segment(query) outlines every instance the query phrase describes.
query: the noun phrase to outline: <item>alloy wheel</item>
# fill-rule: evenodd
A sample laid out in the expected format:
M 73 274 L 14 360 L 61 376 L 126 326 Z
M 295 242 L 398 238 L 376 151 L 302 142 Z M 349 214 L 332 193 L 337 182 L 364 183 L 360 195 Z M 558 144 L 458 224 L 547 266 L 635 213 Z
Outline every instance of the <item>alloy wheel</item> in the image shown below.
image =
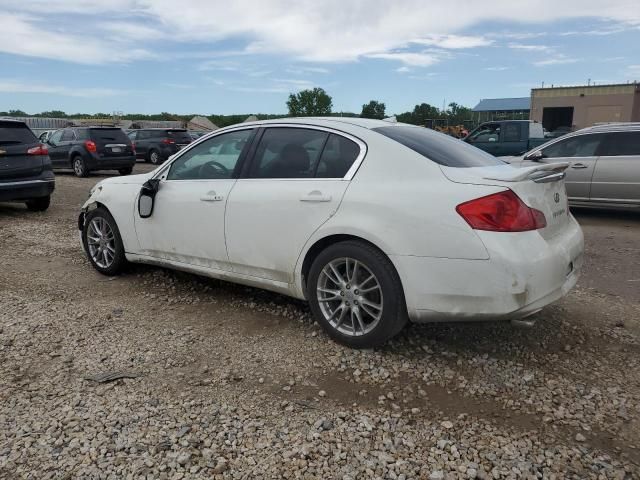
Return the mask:
M 160 159 L 158 152 L 154 151 L 152 151 L 150 157 L 151 163 L 154 164 L 154 165 L 159 163 Z
M 77 156 L 73 163 L 74 171 L 77 176 L 82 176 L 84 170 L 83 167 L 82 159 L 78 157 Z
M 377 278 L 363 262 L 352 258 L 345 257 L 332 260 L 321 271 L 316 285 L 317 297 L 321 312 L 332 327 L 343 334 L 351 336 L 362 336 L 372 331 L 381 320 L 383 311 L 383 295 L 381 286 Z
M 103 218 L 98 216 L 92 219 L 87 229 L 87 245 L 92 259 L 100 268 L 108 268 L 113 264 L 115 257 L 116 249 L 114 232 L 107 221 Z

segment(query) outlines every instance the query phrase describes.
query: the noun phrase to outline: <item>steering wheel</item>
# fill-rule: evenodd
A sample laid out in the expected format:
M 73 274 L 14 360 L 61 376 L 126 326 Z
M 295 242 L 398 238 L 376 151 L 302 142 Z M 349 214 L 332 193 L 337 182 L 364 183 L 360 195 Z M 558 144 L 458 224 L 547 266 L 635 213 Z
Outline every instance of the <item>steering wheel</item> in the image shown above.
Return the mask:
M 220 163 L 216 161 L 212 161 L 204 164 L 199 167 L 198 176 L 200 178 L 229 178 L 230 174 L 229 170 L 225 166 Z

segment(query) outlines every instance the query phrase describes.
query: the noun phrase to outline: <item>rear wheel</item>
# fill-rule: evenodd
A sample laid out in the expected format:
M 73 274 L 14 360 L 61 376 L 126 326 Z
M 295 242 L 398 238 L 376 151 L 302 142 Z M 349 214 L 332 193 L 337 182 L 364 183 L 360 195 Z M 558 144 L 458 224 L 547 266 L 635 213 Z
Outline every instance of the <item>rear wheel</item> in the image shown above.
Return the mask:
M 79 154 L 72 159 L 72 165 L 74 172 L 77 177 L 86 177 L 90 174 L 87 168 L 86 163 L 83 158 Z
M 133 169 L 133 167 L 129 167 L 120 169 L 119 170 L 120 175 L 129 175 L 132 173 Z
M 28 200 L 25 202 L 28 210 L 32 211 L 36 211 L 38 212 L 47 210 L 50 205 L 50 196 L 45 196 L 47 197 L 42 197 L 34 199 Z
M 160 154 L 157 150 L 153 149 L 149 151 L 149 160 L 153 165 L 157 165 L 161 163 L 161 159 Z
M 314 315 L 319 323 L 328 334 L 338 342 L 357 348 L 367 348 L 382 344 L 400 332 L 407 322 L 406 306 L 401 283 L 395 268 L 386 255 L 374 247 L 364 242 L 356 241 L 348 241 L 335 244 L 322 251 L 314 261 L 310 270 L 307 286 L 307 297 Z
M 84 248 L 89 260 L 95 269 L 99 272 L 106 275 L 113 275 L 121 272 L 127 262 L 124 251 L 124 246 L 116 223 L 112 216 L 105 208 L 99 207 L 87 213 L 85 219 L 82 234 L 82 239 Z

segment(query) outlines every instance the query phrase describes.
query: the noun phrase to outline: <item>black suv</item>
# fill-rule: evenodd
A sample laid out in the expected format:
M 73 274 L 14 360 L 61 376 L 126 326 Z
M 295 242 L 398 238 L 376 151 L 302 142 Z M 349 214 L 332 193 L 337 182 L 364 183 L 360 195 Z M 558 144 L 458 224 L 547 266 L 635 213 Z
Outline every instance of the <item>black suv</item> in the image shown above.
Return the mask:
M 122 129 L 115 127 L 68 127 L 52 133 L 47 142 L 51 161 L 54 168 L 72 168 L 78 177 L 87 177 L 91 171 L 100 170 L 118 170 L 121 175 L 127 175 L 131 173 L 136 161 L 135 152 L 131 142 Z
M 29 210 L 36 211 L 44 211 L 49 207 L 51 194 L 54 190 L 55 182 L 50 160 L 46 146 L 42 145 L 34 134 L 25 123 L 21 121 L 0 119 L 0 201 L 14 201 L 25 202 Z
M 130 131 L 128 135 L 134 145 L 137 158 L 143 159 L 155 165 L 159 164 L 165 161 L 172 155 L 191 142 L 192 138 L 186 129 L 164 128 L 154 128 L 152 129 L 142 129 Z

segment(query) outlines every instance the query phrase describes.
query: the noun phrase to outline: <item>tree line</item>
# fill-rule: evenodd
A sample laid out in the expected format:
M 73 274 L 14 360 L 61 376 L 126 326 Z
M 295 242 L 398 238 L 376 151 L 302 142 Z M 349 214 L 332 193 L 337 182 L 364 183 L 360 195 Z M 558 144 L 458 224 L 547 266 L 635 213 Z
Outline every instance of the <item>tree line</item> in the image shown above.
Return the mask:
M 382 119 L 392 115 L 387 112 L 385 103 L 373 100 L 363 105 L 360 114 L 353 112 L 334 112 L 332 98 L 323 88 L 314 88 L 290 94 L 286 104 L 289 115 L 293 117 L 310 116 L 338 116 Z M 442 110 L 427 103 L 416 104 L 412 111 L 395 114 L 397 121 L 417 125 L 428 126 L 429 122 L 435 120 L 451 125 L 458 125 L 472 120 L 472 112 L 470 108 L 451 102 L 446 109 Z M 106 113 L 86 114 L 81 113 L 69 114 L 59 110 L 46 111 L 31 115 L 21 110 L 10 110 L 6 112 L 0 111 L 0 116 L 11 117 L 21 117 L 30 116 L 50 118 L 75 118 L 79 119 L 104 118 L 112 118 L 113 114 Z M 118 116 L 122 120 L 130 120 L 180 121 L 186 123 L 196 114 L 182 115 L 165 112 L 157 114 L 140 114 L 132 113 Z M 250 114 L 235 114 L 233 115 L 208 115 L 207 118 L 219 127 L 223 127 L 244 121 Z M 259 120 L 279 118 L 284 115 L 272 114 L 254 114 Z

